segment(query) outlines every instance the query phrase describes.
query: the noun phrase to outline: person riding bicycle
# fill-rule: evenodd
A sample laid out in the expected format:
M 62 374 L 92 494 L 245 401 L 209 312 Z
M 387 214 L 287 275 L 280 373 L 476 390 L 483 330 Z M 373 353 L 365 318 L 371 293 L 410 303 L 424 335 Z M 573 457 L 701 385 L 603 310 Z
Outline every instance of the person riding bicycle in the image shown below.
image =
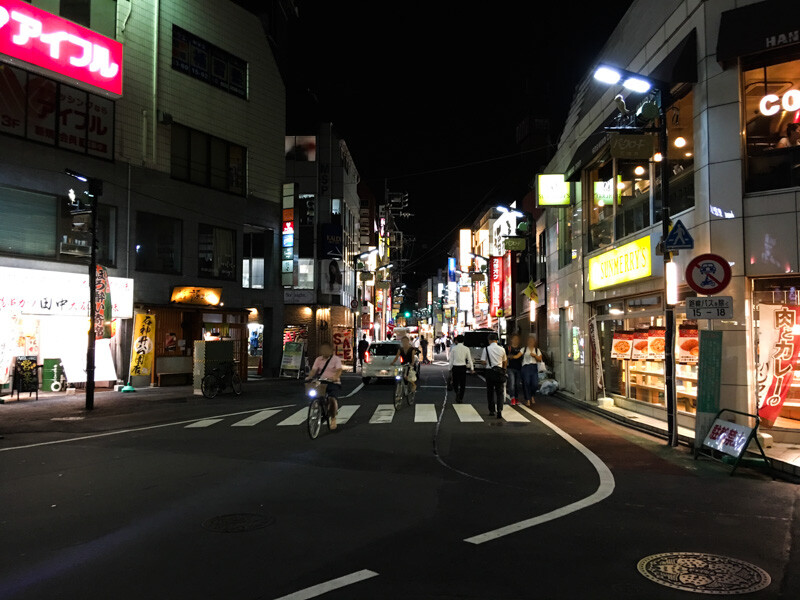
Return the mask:
M 337 356 L 333 354 L 333 346 L 328 342 L 323 342 L 320 346 L 320 355 L 315 360 L 308 376 L 304 381 L 309 382 L 316 378 L 327 381 L 326 396 L 331 399 L 331 405 L 329 413 L 329 419 L 330 429 L 336 429 L 337 400 L 339 391 L 341 390 L 341 376 L 343 369 L 343 365 L 341 359 Z
M 409 337 L 405 335 L 401 340 L 401 346 L 391 364 L 394 365 L 399 358 L 404 368 L 404 379 L 409 383 L 412 394 L 416 391 L 416 387 L 417 373 L 414 367 L 418 361 L 418 356 L 419 350 L 412 346 Z

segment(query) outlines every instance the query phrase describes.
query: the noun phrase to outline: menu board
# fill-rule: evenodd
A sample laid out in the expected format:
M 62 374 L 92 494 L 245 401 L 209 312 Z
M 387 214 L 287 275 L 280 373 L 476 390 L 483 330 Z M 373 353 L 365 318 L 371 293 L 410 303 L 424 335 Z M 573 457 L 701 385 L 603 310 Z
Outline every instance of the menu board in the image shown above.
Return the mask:
M 697 364 L 699 359 L 699 344 L 698 329 L 696 323 L 687 323 L 679 326 L 678 331 L 676 361 L 685 364 Z
M 626 360 L 631 358 L 631 353 L 633 345 L 633 332 L 621 330 L 614 332 L 613 337 L 611 353 L 611 359 L 622 359 Z
M 632 352 L 632 360 L 648 360 L 648 329 L 641 329 L 635 331 L 633 335 Z
M 39 386 L 38 371 L 37 356 L 19 356 L 16 358 L 15 377 L 13 389 L 19 392 L 37 392 Z
M 665 343 L 666 327 L 650 327 L 648 331 L 648 360 L 664 361 L 665 357 L 666 341 Z

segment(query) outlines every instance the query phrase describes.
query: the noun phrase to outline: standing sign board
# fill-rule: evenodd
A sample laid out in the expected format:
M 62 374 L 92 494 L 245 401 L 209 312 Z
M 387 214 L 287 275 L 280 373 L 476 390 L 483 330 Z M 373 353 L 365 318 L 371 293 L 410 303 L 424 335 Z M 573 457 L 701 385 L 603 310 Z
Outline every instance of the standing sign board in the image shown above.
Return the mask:
M 284 345 L 280 371 L 280 377 L 290 377 L 299 378 L 302 372 L 304 343 L 300 342 L 286 342 Z
M 707 447 L 735 457 L 739 457 L 745 449 L 753 430 L 752 428 L 717 418 L 713 422 L 711 427 L 702 444 Z
M 35 392 L 38 400 L 39 378 L 38 371 L 37 356 L 17 356 L 16 361 L 13 385 L 13 390 L 17 392 L 17 399 L 19 399 L 19 393 L 21 392 L 30 394 Z
M 713 254 L 703 254 L 692 259 L 686 269 L 685 278 L 687 285 L 699 294 L 712 295 L 717 294 L 727 287 L 730 282 L 732 273 L 729 263 L 723 257 Z
M 695 446 L 697 449 L 709 430 L 719 409 L 720 403 L 722 342 L 723 331 L 702 330 L 700 336 L 698 375 L 697 408 L 695 423 Z

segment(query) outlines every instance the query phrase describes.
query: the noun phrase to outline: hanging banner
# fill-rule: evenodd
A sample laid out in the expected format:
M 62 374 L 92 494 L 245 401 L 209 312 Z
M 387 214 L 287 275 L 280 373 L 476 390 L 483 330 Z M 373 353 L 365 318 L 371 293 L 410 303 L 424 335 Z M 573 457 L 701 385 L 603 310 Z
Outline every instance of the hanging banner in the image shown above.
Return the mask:
M 353 360 L 353 333 L 352 329 L 346 327 L 336 326 L 333 329 L 333 343 L 335 356 L 338 356 L 344 360 Z
M 508 318 L 516 313 L 516 298 L 514 292 L 516 282 L 513 275 L 514 270 L 511 266 L 516 264 L 516 253 L 512 252 L 508 252 L 503 256 L 504 266 L 503 304 L 504 316 Z
M 155 342 L 154 344 L 155 328 L 155 315 L 140 313 L 135 315 L 130 373 L 131 376 L 146 376 L 151 375 L 153 365 Z
M 595 379 L 595 384 L 597 389 L 602 389 L 605 397 L 604 375 L 601 360 L 601 350 L 596 319 L 593 315 L 588 321 L 588 330 L 591 346 L 592 362 Z
M 697 364 L 699 359 L 700 349 L 697 326 L 695 322 L 694 324 L 684 324 L 679 326 L 678 332 L 676 358 L 677 362 L 684 364 Z
M 648 360 L 663 361 L 665 358 L 665 353 L 666 345 L 665 341 L 666 329 L 665 327 L 650 327 L 648 331 Z
M 646 360 L 648 359 L 648 329 L 639 329 L 634 332 L 633 337 L 633 346 L 631 359 L 635 361 Z
M 498 309 L 502 309 L 503 295 L 503 257 L 492 257 L 490 266 L 489 312 L 492 317 L 496 317 Z
M 794 334 L 800 324 L 798 316 L 799 307 L 795 306 L 773 305 L 761 304 L 759 308 L 759 342 L 760 358 L 758 368 L 758 416 L 771 424 L 776 420 L 791 388 L 794 378 L 794 366 L 797 362 L 800 349 L 800 336 Z
M 112 337 L 112 311 L 111 290 L 106 268 L 99 264 L 96 265 L 94 330 L 96 339 L 107 339 Z
M 633 345 L 633 332 L 621 330 L 614 332 L 613 337 L 611 355 L 611 359 L 619 359 L 626 360 L 630 359 Z

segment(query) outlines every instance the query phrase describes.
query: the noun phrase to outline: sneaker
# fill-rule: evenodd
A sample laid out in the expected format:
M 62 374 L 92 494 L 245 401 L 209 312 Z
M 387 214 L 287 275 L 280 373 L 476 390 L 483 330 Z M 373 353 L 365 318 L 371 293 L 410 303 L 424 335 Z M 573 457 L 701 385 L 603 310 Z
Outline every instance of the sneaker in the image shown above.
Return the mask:
M 514 406 L 518 403 L 517 402 L 516 398 L 512 398 L 511 401 L 511 405 Z
M 335 430 L 337 427 L 336 421 L 336 417 L 331 417 L 329 420 L 330 430 Z

